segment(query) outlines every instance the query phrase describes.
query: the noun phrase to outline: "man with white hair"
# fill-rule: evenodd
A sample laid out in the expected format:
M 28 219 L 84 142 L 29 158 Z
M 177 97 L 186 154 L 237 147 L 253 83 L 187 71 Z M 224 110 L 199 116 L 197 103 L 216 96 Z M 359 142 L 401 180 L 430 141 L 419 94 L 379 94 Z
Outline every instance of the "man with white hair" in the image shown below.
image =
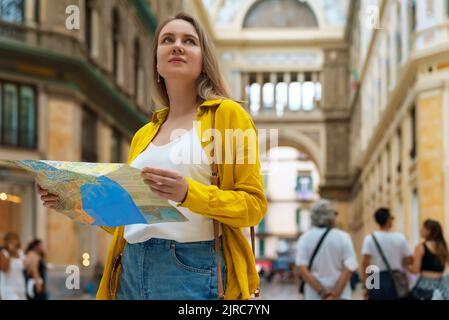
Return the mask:
M 349 281 L 353 272 L 357 269 L 357 262 L 352 241 L 348 233 L 335 228 L 336 218 L 338 214 L 334 207 L 333 203 L 325 199 L 320 199 L 311 207 L 311 214 L 312 228 L 300 237 L 297 244 L 296 257 L 295 262 L 301 277 L 305 282 L 304 291 L 304 299 L 309 300 L 332 299 L 351 299 L 352 295 Z

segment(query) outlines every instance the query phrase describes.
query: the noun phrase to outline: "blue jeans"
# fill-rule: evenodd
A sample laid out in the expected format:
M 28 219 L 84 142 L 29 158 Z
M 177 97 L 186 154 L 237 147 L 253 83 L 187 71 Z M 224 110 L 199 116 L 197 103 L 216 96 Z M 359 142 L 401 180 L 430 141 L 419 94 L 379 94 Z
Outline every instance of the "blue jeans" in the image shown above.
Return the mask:
M 116 297 L 119 300 L 197 300 L 218 299 L 217 272 L 217 256 L 214 249 L 214 240 L 182 243 L 171 240 L 153 238 L 145 242 L 134 244 L 126 244 L 122 260 L 122 271 L 120 277 L 120 281 Z M 226 278 L 226 266 L 220 244 L 220 259 L 223 278 L 223 288 L 225 288 Z

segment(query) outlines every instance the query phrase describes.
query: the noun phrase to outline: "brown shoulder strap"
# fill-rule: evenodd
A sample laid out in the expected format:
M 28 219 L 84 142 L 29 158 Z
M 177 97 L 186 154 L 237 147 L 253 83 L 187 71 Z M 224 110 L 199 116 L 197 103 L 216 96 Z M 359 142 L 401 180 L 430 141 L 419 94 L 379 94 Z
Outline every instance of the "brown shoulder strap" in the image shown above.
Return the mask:
M 220 246 L 219 235 L 219 222 L 214 219 L 213 221 L 214 233 L 215 247 L 215 251 L 217 255 L 217 267 L 218 289 L 218 296 L 220 300 L 224 299 L 224 292 L 223 287 L 220 256 L 219 253 Z M 211 121 L 211 125 L 213 137 L 212 136 L 213 148 L 210 154 L 213 158 L 211 180 L 211 184 L 216 186 L 220 188 L 219 176 L 218 171 L 218 164 L 217 164 L 215 148 L 216 148 L 215 139 L 215 115 L 216 107 L 212 107 Z M 252 251 L 255 258 L 255 236 L 254 227 L 251 227 L 251 241 Z M 254 293 L 256 297 L 259 297 L 260 291 L 258 287 Z

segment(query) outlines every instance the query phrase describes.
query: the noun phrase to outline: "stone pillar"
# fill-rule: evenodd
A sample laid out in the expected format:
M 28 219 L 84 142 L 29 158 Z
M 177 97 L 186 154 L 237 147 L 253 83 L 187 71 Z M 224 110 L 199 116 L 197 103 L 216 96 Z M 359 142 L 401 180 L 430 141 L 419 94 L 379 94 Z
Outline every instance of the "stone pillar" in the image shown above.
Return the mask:
M 270 74 L 270 78 L 269 80 L 270 82 L 273 86 L 273 101 L 270 112 L 273 113 L 277 112 L 276 111 L 276 100 L 277 102 L 276 95 L 277 75 L 275 72 L 274 72 L 271 72 Z
M 444 230 L 449 230 L 449 126 L 444 124 L 443 129 L 443 140 L 444 148 L 443 146 L 444 154 L 444 165 L 443 169 L 444 173 L 444 221 L 442 225 Z M 443 115 L 442 119 L 443 123 L 449 123 L 449 80 L 446 80 L 444 85 L 443 102 Z
M 302 110 L 304 105 L 304 96 L 303 91 L 304 93 L 303 87 L 305 78 L 304 73 L 301 72 L 297 74 L 297 78 L 300 85 L 300 93 L 299 91 L 300 97 L 300 110 Z
M 291 77 L 291 73 L 289 72 L 284 72 L 283 77 L 283 82 L 286 83 L 287 88 L 286 92 L 287 95 L 286 106 L 283 106 L 283 112 L 284 112 L 289 109 L 290 101 L 290 89 Z
M 443 129 L 445 126 L 442 120 L 443 119 L 442 90 L 434 90 L 419 94 L 417 104 L 417 132 L 420 132 L 417 136 L 418 151 L 417 156 L 419 181 L 420 217 L 420 223 L 427 218 L 431 218 L 443 222 L 444 220 L 444 203 L 445 199 L 444 190 L 444 146 L 443 141 L 448 138 L 443 136 Z
M 264 108 L 264 101 L 263 92 L 264 80 L 263 73 L 259 72 L 256 76 L 257 82 L 259 84 L 260 90 L 259 95 L 260 93 L 260 102 L 259 113 L 263 112 Z
M 57 97 L 49 96 L 47 102 L 47 147 L 46 158 L 51 160 L 72 161 L 79 160 L 81 156 L 81 143 L 80 139 L 81 125 L 81 109 L 79 105 L 72 100 Z M 63 215 L 51 209 L 45 209 L 47 213 L 46 243 L 44 244 L 47 250 L 47 260 L 52 263 L 62 265 L 77 263 L 79 262 L 79 226 L 71 220 Z

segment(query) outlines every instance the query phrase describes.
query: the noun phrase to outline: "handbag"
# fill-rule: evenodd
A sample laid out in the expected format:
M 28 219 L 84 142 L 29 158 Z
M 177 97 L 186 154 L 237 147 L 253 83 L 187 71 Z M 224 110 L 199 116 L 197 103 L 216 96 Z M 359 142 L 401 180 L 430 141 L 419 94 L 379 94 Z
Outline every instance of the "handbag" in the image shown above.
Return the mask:
M 218 297 L 219 301 L 224 299 L 224 292 L 222 279 L 223 279 L 221 268 L 221 261 L 219 252 L 220 248 L 219 230 L 220 222 L 214 219 L 213 224 L 215 246 L 215 252 L 217 256 L 217 263 Z M 218 166 L 216 158 L 215 147 L 215 116 L 216 108 L 212 106 L 211 111 L 211 118 L 212 140 L 213 145 L 212 146 L 211 155 L 213 158 L 211 177 L 211 184 L 216 186 L 220 188 L 219 176 L 218 171 Z M 252 252 L 255 258 L 255 234 L 254 227 L 250 227 L 251 241 Z M 258 287 L 254 293 L 254 297 L 259 297 L 260 293 L 260 288 Z
M 315 248 L 309 261 L 308 268 L 308 270 L 311 270 L 312 265 L 317 254 L 325 238 L 330 231 L 332 229 L 328 228 L 321 237 Z M 300 281 L 299 286 L 299 293 L 304 294 L 304 290 L 305 282 L 301 277 L 299 280 Z
M 372 237 L 379 252 L 384 262 L 387 267 L 388 271 L 393 282 L 396 295 L 399 299 L 409 297 L 409 286 L 407 277 L 405 273 L 399 270 L 392 270 L 389 263 L 385 256 L 383 251 L 373 232 Z

